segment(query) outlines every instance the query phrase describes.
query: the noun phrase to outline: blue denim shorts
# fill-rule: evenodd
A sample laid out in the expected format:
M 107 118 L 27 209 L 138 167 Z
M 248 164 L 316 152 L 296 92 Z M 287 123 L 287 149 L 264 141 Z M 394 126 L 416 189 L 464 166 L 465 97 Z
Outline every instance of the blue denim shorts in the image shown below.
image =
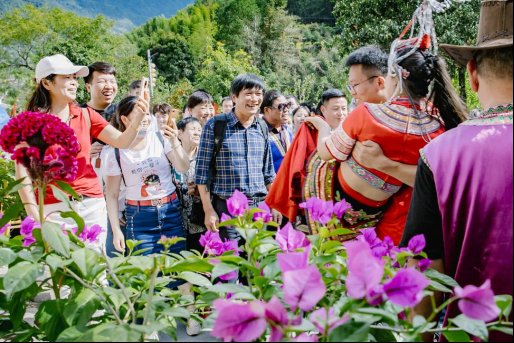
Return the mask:
M 127 205 L 125 211 L 126 222 L 125 239 L 130 239 L 144 242 L 138 246 L 137 249 L 149 249 L 142 254 L 147 255 L 154 253 L 158 253 L 162 251 L 163 246 L 157 243 L 163 235 L 167 237 L 181 237 L 185 238 L 186 234 L 183 225 L 179 199 L 157 206 L 143 206 Z M 182 241 L 170 247 L 170 253 L 179 253 L 186 249 L 186 242 Z

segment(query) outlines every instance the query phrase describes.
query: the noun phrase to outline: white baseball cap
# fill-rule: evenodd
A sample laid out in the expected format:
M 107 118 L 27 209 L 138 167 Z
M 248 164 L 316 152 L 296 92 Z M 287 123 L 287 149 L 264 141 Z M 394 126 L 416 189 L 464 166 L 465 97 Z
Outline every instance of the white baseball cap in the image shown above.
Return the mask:
M 79 77 L 84 77 L 89 74 L 89 70 L 87 66 L 77 66 L 72 63 L 67 57 L 61 54 L 55 54 L 57 55 L 47 56 L 40 60 L 36 66 L 35 73 L 36 82 L 39 84 L 41 80 L 47 77 L 52 74 L 61 75 L 66 75 L 75 74 Z

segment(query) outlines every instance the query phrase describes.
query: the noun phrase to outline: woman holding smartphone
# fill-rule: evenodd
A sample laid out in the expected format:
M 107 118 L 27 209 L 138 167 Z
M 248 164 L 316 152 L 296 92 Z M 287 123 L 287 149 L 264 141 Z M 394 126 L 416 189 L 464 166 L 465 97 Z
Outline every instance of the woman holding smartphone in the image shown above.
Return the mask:
M 163 134 L 149 129 L 151 117 L 148 111 L 142 121 L 142 127 L 133 143 L 127 149 L 119 149 L 112 147 L 107 147 L 105 153 L 105 164 L 103 164 L 103 172 L 106 177 L 106 190 L 107 207 L 113 235 L 113 244 L 116 250 L 124 252 L 126 239 L 138 240 L 143 242 L 137 249 L 146 249 L 143 254 L 159 253 L 163 246 L 157 243 L 162 236 L 171 237 L 185 237 L 180 210 L 180 205 L 173 182 L 172 170 L 169 163 L 179 172 L 186 172 L 189 167 L 189 158 L 183 149 L 177 137 L 176 127 L 164 126 Z M 121 100 L 111 122 L 114 127 L 123 132 L 137 120 L 133 114 L 138 98 L 132 96 Z M 126 206 L 125 210 L 126 228 L 124 232 L 120 228 L 118 213 L 118 201 L 120 186 L 123 181 L 126 188 Z M 179 252 L 185 249 L 185 242 L 180 242 L 172 246 L 172 252 Z
M 148 107 L 148 99 L 143 97 L 136 98 L 131 115 L 133 119 L 131 123 L 123 133 L 119 131 L 108 123 L 102 116 L 92 109 L 81 109 L 75 101 L 79 84 L 77 78 L 87 76 L 89 72 L 88 67 L 75 65 L 63 55 L 59 54 L 43 58 L 36 66 L 35 75 L 37 86 L 27 106 L 27 110 L 53 114 L 69 125 L 74 131 L 80 146 L 80 150 L 77 156 L 79 175 L 70 185 L 79 195 L 81 199 L 71 201 L 72 209 L 80 215 L 88 226 L 99 224 L 104 230 L 95 248 L 103 249 L 105 245 L 107 222 L 106 204 L 103 195 L 102 189 L 91 163 L 90 154 L 92 137 L 118 148 L 125 148 L 129 147 L 140 131 L 140 126 Z M 63 225 L 68 228 L 77 227 L 76 223 L 71 218 L 61 218 L 60 213 L 70 210 L 66 202 L 61 202 L 53 196 L 52 190 L 48 188 L 44 201 L 44 212 L 47 220 Z M 18 190 L 28 215 L 39 219 L 36 197 L 30 183 L 26 183 L 26 187 Z M 16 177 L 30 179 L 26 170 L 21 164 L 16 164 Z

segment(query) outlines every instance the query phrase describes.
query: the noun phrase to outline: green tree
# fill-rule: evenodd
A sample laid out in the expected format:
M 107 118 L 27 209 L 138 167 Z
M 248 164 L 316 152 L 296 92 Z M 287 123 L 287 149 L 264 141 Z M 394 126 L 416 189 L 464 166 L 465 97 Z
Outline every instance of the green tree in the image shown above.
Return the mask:
M 156 65 L 159 72 L 167 83 L 174 83 L 184 78 L 191 80 L 194 80 L 196 69 L 196 64 L 193 55 L 189 46 L 184 37 L 172 33 L 168 33 L 161 36 L 155 46 L 151 51 L 153 56 L 153 61 Z
M 202 64 L 197 75 L 197 80 L 196 85 L 200 88 L 207 90 L 214 98 L 219 103 L 222 97 L 229 95 L 232 80 L 238 75 L 242 73 L 258 73 L 258 69 L 253 65 L 249 55 L 241 50 L 238 51 L 232 55 L 225 50 L 222 43 L 218 43 L 215 49 L 208 47 L 206 58 Z

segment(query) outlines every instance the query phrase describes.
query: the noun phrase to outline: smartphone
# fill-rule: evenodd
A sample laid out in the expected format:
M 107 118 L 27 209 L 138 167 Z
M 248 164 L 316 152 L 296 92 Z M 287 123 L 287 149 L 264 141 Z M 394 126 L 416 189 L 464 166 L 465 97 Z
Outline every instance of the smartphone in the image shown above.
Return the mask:
M 148 93 L 149 81 L 147 77 L 142 77 L 141 82 L 141 93 L 142 97 L 146 100 L 150 100 L 149 99 Z
M 171 127 L 173 129 L 177 129 L 176 123 L 174 118 L 172 114 L 170 112 L 170 115 L 168 117 L 167 126 Z

